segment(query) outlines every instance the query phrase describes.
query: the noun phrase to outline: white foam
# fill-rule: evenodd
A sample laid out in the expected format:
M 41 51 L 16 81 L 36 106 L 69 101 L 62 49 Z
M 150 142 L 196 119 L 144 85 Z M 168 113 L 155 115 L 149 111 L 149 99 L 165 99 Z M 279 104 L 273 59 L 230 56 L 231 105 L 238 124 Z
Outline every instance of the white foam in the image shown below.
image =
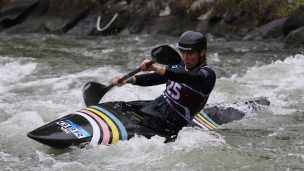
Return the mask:
M 73 154 L 83 163 L 89 168 L 98 167 L 103 169 L 101 170 L 122 170 L 127 166 L 128 170 L 152 170 L 153 168 L 157 170 L 173 170 L 168 167 L 168 162 L 179 167 L 183 166 L 190 163 L 186 158 L 180 157 L 187 155 L 204 156 L 206 152 L 212 153 L 214 149 L 220 148 L 226 144 L 225 140 L 218 134 L 214 132 L 202 131 L 204 130 L 193 128 L 185 128 L 180 132 L 176 142 L 164 143 L 165 138 L 158 136 L 153 136 L 150 140 L 142 136 L 136 136 L 127 141 L 122 141 L 110 146 L 96 146 L 88 148 L 85 150 L 75 150 Z M 92 161 L 91 159 L 98 160 L 99 162 Z M 88 154 L 91 158 L 87 158 Z
M 0 122 L 0 126 L 1 130 L 5 130 L 8 136 L 9 133 L 14 134 L 17 132 L 15 131 L 20 131 L 25 132 L 33 129 L 43 125 L 44 123 L 44 122 L 41 117 L 37 112 L 24 112 L 13 115 L 11 118 L 3 122 Z
M 222 100 L 222 101 L 231 102 L 240 100 L 251 99 L 267 98 L 271 101 L 271 106 L 270 106 L 274 113 L 279 114 L 285 115 L 294 112 L 294 111 L 290 105 L 294 105 L 300 103 L 304 103 L 304 99 L 303 97 L 304 93 L 303 89 L 304 85 L 304 55 L 300 55 L 291 56 L 282 61 L 280 60 L 274 62 L 270 64 L 259 67 L 253 67 L 249 69 L 245 75 L 241 77 L 234 75 L 230 78 L 221 78 L 217 80 L 216 86 L 214 91 L 212 92 L 211 97 L 209 102 L 214 102 Z
M 26 76 L 31 74 L 36 68 L 37 64 L 32 58 L 27 58 L 25 57 L 21 58 L 1 57 L 0 55 L 0 93 L 2 93 L 9 90 L 7 87 L 7 85 L 13 84 L 21 80 Z

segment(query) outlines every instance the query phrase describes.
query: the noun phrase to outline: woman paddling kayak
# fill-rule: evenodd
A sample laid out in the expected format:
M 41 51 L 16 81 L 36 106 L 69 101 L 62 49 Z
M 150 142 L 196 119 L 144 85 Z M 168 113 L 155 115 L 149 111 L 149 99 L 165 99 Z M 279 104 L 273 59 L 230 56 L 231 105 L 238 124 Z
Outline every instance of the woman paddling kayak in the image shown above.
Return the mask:
M 163 45 L 153 49 L 151 54 L 154 61 L 144 60 L 139 68 L 125 76 L 119 81 L 120 76 L 115 77 L 112 84 L 107 86 L 94 82 L 90 82 L 85 85 L 83 89 L 84 100 L 87 107 L 55 120 L 44 125 L 28 133 L 27 136 L 43 144 L 56 148 L 66 148 L 72 146 L 83 148 L 89 144 L 91 145 L 104 144 L 104 145 L 113 144 L 121 140 L 127 140 L 137 135 L 143 136 L 149 138 L 156 135 L 161 136 L 166 138 L 165 142 L 170 142 L 174 140 L 176 136 L 183 126 L 196 127 L 202 128 L 206 130 L 214 130 L 220 125 L 241 119 L 246 113 L 230 107 L 223 109 L 217 106 L 214 106 L 203 109 L 214 86 L 216 78 L 216 74 L 207 64 L 206 52 L 207 46 L 206 39 L 202 33 L 190 31 L 184 33 L 179 40 L 179 47 L 182 57 L 173 49 L 167 45 Z M 135 85 L 148 86 L 167 83 L 166 88 L 160 96 L 154 100 L 142 101 L 133 101 L 127 102 L 119 101 L 99 103 L 100 100 L 107 91 L 116 85 L 121 86 L 127 83 L 131 83 Z M 249 108 L 254 109 L 257 104 L 268 106 L 270 102 L 265 99 L 260 100 L 248 101 L 244 102 Z M 144 71 L 156 71 L 152 73 L 134 76 L 133 75 L 141 70 Z M 168 65 L 166 68 L 152 63 L 156 61 L 161 64 Z M 129 80 L 119 84 L 125 79 Z
M 113 79 L 112 83 L 119 87 L 127 83 L 140 86 L 152 86 L 166 83 L 166 88 L 161 95 L 149 104 L 143 107 L 140 111 L 145 117 L 140 122 L 140 124 L 163 134 L 170 135 L 176 135 L 183 127 L 188 125 L 197 113 L 202 110 L 206 104 L 210 94 L 214 87 L 216 80 L 216 73 L 211 67 L 207 65 L 207 56 L 206 58 L 207 42 L 206 38 L 202 33 L 194 31 L 187 31 L 181 35 L 178 42 L 178 46 L 183 60 L 177 65 L 175 65 L 164 67 L 157 64 L 153 64 L 147 68 L 146 65 L 150 60 L 144 60 L 141 64 L 141 71 L 154 71 L 154 73 L 150 73 L 133 76 L 121 83 L 118 80 L 123 77 L 117 76 Z

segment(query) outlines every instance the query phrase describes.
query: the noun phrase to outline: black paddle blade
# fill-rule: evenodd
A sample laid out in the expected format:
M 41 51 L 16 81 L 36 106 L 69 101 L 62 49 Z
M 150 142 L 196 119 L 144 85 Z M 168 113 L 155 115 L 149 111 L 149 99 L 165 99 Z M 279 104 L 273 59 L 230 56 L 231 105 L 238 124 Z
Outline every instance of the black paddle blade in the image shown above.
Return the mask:
M 176 65 L 180 63 L 181 62 L 181 58 L 180 54 L 171 47 L 168 45 L 162 45 L 155 48 L 151 51 L 151 55 L 153 59 L 154 60 L 158 63 L 166 65 Z
M 113 87 L 106 86 L 102 84 L 94 82 L 89 82 L 85 84 L 83 88 L 83 95 L 84 101 L 86 106 L 97 105 L 101 99 L 108 91 L 108 90 Z

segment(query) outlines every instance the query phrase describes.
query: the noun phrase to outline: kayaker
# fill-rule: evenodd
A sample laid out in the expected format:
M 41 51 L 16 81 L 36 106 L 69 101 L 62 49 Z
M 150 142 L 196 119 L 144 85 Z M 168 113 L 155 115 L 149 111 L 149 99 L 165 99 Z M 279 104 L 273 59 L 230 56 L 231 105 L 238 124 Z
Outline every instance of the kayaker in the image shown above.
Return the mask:
M 152 86 L 166 83 L 166 88 L 161 95 L 148 105 L 143 107 L 140 111 L 145 118 L 139 123 L 154 130 L 167 135 L 175 135 L 185 126 L 190 122 L 197 113 L 203 109 L 207 102 L 210 94 L 214 87 L 216 80 L 216 73 L 211 67 L 207 65 L 207 56 L 206 58 L 207 42 L 206 38 L 202 33 L 194 31 L 187 31 L 180 36 L 178 43 L 178 48 L 181 54 L 183 60 L 180 64 L 166 67 L 156 64 L 154 64 L 147 68 L 146 65 L 150 60 L 144 60 L 141 64 L 142 71 L 154 71 L 153 73 L 149 73 L 133 76 L 121 83 L 117 83 L 121 76 L 116 76 L 112 82 L 115 85 L 120 87 L 124 84 L 129 83 L 140 86 Z

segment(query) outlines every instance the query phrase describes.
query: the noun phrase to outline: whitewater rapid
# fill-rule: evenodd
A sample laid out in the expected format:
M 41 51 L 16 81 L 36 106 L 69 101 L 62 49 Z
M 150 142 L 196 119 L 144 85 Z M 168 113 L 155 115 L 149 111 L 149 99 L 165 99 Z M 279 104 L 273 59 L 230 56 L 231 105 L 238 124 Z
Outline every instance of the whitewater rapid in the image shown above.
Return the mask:
M 302 131 L 304 127 L 303 115 L 304 89 L 304 54 L 284 54 L 278 58 L 275 50 L 266 61 L 259 60 L 263 54 L 242 46 L 242 43 L 228 44 L 226 51 L 232 51 L 236 54 L 225 54 L 225 50 L 218 53 L 215 49 L 223 44 L 212 43 L 209 54 L 209 61 L 219 72 L 215 88 L 209 99 L 209 103 L 216 104 L 225 102 L 227 106 L 232 106 L 246 112 L 245 118 L 239 121 L 223 125 L 216 132 L 209 132 L 196 128 L 183 128 L 175 142 L 164 144 L 164 138 L 156 136 L 149 140 L 140 136 L 109 146 L 92 146 L 82 149 L 73 148 L 63 150 L 53 149 L 32 140 L 25 136 L 28 132 L 49 122 L 83 108 L 82 87 L 86 82 L 95 81 L 109 85 L 113 76 L 125 74 L 137 67 L 142 59 L 149 58 L 149 50 L 155 46 L 155 40 L 147 36 L 137 36 L 126 39 L 131 43 L 143 44 L 138 49 L 127 46 L 120 49 L 114 48 L 105 48 L 111 44 L 123 44 L 120 39 L 114 40 L 106 39 L 106 44 L 99 49 L 93 38 L 78 38 L 66 47 L 69 38 L 64 39 L 58 50 L 57 42 L 62 42 L 60 36 L 45 36 L 42 41 L 44 45 L 39 46 L 42 56 L 34 55 L 33 47 L 22 43 L 24 55 L 20 52 L 20 44 L 10 55 L 5 47 L 0 48 L 0 117 L 0 139 L 0 170 L 149 170 L 265 170 L 285 170 L 299 168 L 304 168 L 304 158 L 303 151 L 304 143 Z M 112 101 L 148 100 L 153 99 L 161 94 L 164 89 L 164 85 L 149 87 L 142 87 L 127 85 L 120 88 L 114 88 L 104 96 L 101 102 Z M 261 107 L 256 110 L 249 109 L 243 106 L 236 106 L 234 102 L 257 99 L 266 98 L 272 103 L 269 107 Z M 175 37 L 163 40 L 174 47 Z M 241 53 L 239 58 L 226 58 Z M 118 55 L 124 55 L 129 57 L 118 59 Z M 128 59 L 135 54 L 139 54 L 136 58 Z M 254 54 L 248 58 L 245 58 L 248 53 Z M 114 54 L 118 49 L 122 54 Z M 26 41 L 31 42 L 29 38 L 25 37 Z M 49 43 L 45 40 L 52 41 L 56 43 Z M 108 61 L 112 57 L 116 59 Z M 55 52 L 48 52 L 55 49 Z M 105 59 L 100 58 L 105 55 Z

